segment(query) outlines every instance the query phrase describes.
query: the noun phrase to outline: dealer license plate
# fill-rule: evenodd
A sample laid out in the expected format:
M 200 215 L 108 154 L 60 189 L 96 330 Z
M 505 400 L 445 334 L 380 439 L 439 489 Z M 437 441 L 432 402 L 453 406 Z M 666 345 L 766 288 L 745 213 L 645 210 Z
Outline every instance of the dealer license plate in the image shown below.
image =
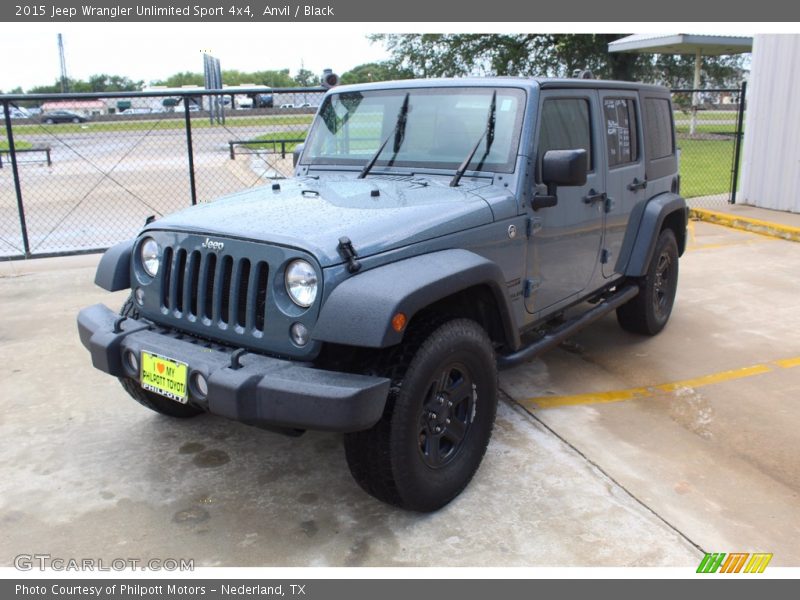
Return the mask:
M 142 350 L 141 357 L 141 372 L 140 383 L 142 388 L 156 393 L 181 403 L 186 403 L 188 399 L 187 381 L 188 377 L 188 364 Z

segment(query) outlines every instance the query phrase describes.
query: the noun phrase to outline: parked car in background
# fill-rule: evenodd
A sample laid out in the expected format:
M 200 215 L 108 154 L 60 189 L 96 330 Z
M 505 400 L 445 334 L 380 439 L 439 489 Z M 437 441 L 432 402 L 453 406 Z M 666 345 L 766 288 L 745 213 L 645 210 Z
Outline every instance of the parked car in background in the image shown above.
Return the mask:
M 10 118 L 14 119 L 23 118 L 28 118 L 31 116 L 29 112 L 22 108 L 10 107 L 9 112 Z
M 41 114 L 41 121 L 46 124 L 63 123 L 83 123 L 87 121 L 87 118 L 81 115 L 67 111 L 57 110 L 59 111 L 52 111 Z
M 274 100 L 272 94 L 257 94 L 254 99 L 254 108 L 274 108 Z
M 120 115 L 127 115 L 150 114 L 153 112 L 152 108 L 129 108 L 119 112 Z

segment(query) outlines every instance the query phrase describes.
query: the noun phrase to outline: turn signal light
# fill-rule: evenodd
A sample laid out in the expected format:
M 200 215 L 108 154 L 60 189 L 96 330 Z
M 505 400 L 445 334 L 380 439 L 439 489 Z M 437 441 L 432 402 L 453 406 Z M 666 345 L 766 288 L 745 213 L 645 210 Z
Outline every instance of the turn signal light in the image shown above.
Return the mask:
M 392 328 L 398 333 L 404 330 L 407 323 L 407 318 L 405 314 L 401 312 L 397 312 L 394 316 L 391 321 Z

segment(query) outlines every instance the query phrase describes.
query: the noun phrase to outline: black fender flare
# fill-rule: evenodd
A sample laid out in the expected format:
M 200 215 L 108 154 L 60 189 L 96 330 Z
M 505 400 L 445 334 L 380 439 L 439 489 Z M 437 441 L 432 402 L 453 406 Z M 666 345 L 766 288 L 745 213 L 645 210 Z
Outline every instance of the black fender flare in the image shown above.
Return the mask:
M 403 312 L 410 321 L 416 313 L 437 301 L 477 285 L 486 285 L 491 291 L 499 311 L 506 345 L 512 348 L 519 347 L 519 334 L 514 320 L 502 270 L 497 264 L 472 252 L 461 249 L 449 249 L 405 259 L 360 273 L 342 282 L 332 291 L 323 305 L 312 335 L 314 340 L 360 347 L 383 348 L 398 344 L 402 341 L 404 331 L 396 332 L 391 325 L 392 317 L 399 312 Z
M 108 249 L 103 255 L 97 268 L 95 279 L 95 284 L 104 289 L 112 292 L 130 288 L 130 264 L 132 252 L 134 244 L 134 240 L 129 240 L 115 245 Z
M 685 200 L 677 194 L 668 192 L 653 197 L 635 208 L 630 218 L 624 241 L 616 267 L 617 272 L 623 273 L 628 276 L 637 277 L 645 275 L 653 254 L 659 234 L 666 219 L 673 215 L 678 219 L 683 230 L 684 235 L 678 235 L 679 255 L 685 250 L 685 231 L 688 220 L 688 210 Z

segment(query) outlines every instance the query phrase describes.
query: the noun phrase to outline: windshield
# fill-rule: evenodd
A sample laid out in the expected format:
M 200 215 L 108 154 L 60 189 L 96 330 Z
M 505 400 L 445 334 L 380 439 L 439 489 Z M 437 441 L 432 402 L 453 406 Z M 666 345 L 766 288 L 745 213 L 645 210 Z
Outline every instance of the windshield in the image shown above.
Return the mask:
M 362 167 L 372 159 L 387 137 L 396 131 L 406 95 L 408 102 L 401 136 L 396 136 L 400 146 L 390 143 L 375 162 L 375 169 L 390 164 L 397 167 L 455 169 L 461 164 L 487 129 L 493 95 L 496 91 L 494 138 L 480 167 L 481 171 L 512 172 L 515 165 L 526 93 L 518 88 L 466 87 L 418 88 L 349 92 L 329 95 L 323 103 L 306 142 L 302 165 L 349 165 Z M 486 151 L 487 139 L 483 139 L 475 156 L 482 156 Z

